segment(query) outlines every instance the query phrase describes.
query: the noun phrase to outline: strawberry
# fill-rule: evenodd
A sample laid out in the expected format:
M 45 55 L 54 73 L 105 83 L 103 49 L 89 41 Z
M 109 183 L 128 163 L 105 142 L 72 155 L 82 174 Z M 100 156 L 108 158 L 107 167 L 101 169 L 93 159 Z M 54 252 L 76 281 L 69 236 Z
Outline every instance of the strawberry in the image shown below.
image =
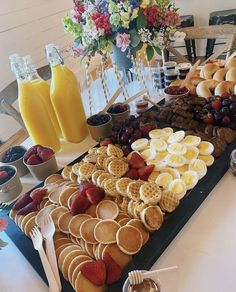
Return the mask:
M 205 124 L 214 124 L 214 118 L 212 114 L 210 113 L 209 113 L 205 115 L 204 114 L 203 121 Z
M 31 155 L 33 154 L 37 154 L 37 150 L 38 146 L 41 146 L 39 145 L 34 145 L 36 146 L 32 146 L 29 150 L 28 149 L 24 155 L 24 161 L 26 162 Z
M 130 169 L 124 176 L 130 178 L 131 179 L 138 180 L 139 178 L 138 170 L 134 169 Z
M 80 192 L 76 192 L 75 196 L 74 194 L 73 196 L 71 206 L 71 212 L 73 216 L 78 214 L 83 213 L 91 206 L 91 204 L 87 197 L 83 196 Z
M 15 204 L 13 205 L 12 209 L 15 210 L 19 210 L 21 209 L 33 201 L 33 200 L 29 194 L 27 193 L 25 194 L 17 200 Z
M 96 285 L 100 286 L 105 284 L 106 276 L 106 268 L 105 264 L 103 260 L 95 260 L 93 261 L 89 261 L 83 264 L 80 270 L 83 275 L 91 282 Z
M 147 181 L 150 175 L 153 171 L 155 166 L 153 165 L 147 165 L 149 166 L 145 166 L 142 168 L 138 169 L 139 178 L 142 180 Z
M 212 108 L 216 110 L 220 110 L 222 105 L 221 104 L 221 100 L 220 99 L 216 99 L 212 101 L 211 104 Z
M 26 215 L 32 212 L 34 212 L 38 210 L 37 205 L 38 204 L 34 201 L 31 202 L 19 210 L 18 209 L 17 215 Z
M 38 155 L 43 162 L 47 161 L 54 155 L 54 151 L 52 149 L 40 146 L 38 146 L 37 151 Z
M 227 99 L 229 99 L 230 95 L 230 93 L 226 92 L 222 94 L 221 93 L 221 98 L 222 100 Z
M 155 126 L 151 124 L 145 124 L 147 125 L 140 126 L 139 130 L 142 132 L 143 137 L 148 137 L 148 135 L 151 130 L 155 129 Z
M 103 256 L 103 261 L 105 262 L 106 268 L 106 275 L 107 273 L 106 280 L 106 284 L 111 284 L 119 280 L 120 276 L 121 278 L 122 271 L 121 267 L 118 265 L 110 255 L 108 252 L 105 252 Z
M 105 193 L 103 189 L 98 187 L 92 187 L 94 188 L 90 188 L 86 190 L 86 195 L 88 199 L 91 203 L 92 204 L 96 205 L 105 197 Z
M 34 202 L 35 200 L 36 204 L 40 204 L 40 202 L 41 202 L 43 198 L 47 196 L 47 189 L 43 188 L 39 188 L 37 189 L 33 191 L 32 190 L 31 196 Z
M 141 168 L 145 166 L 145 162 L 144 160 L 138 153 L 134 152 L 131 157 L 130 161 L 129 162 L 130 167 L 136 169 L 137 169 Z
M 87 181 L 82 181 L 79 186 L 79 190 L 81 193 L 82 194 L 85 196 L 86 195 L 86 191 L 90 188 L 94 188 L 95 186 L 95 185 Z
M 3 170 L 4 171 L 0 171 L 0 179 L 6 179 L 4 178 L 8 177 L 8 172 Z
M 108 146 L 106 145 L 111 144 L 111 140 L 108 138 L 103 139 L 100 143 L 100 146 Z
M 29 165 L 36 165 L 42 163 L 42 161 L 37 154 L 33 154 L 27 159 L 26 163 Z

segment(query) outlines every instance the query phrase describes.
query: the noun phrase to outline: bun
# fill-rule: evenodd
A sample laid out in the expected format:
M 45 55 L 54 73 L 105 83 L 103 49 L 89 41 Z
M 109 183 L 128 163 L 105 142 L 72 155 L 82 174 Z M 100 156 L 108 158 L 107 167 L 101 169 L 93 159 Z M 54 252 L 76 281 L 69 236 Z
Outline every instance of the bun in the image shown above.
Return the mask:
M 219 82 L 224 81 L 225 79 L 226 74 L 228 70 L 229 69 L 224 68 L 220 68 L 222 69 L 217 70 L 214 75 L 213 78 L 215 80 Z
M 215 90 L 216 86 L 220 83 L 217 81 L 212 79 L 208 79 L 208 80 L 203 81 L 198 84 L 196 88 L 196 92 L 199 97 L 203 97 L 207 98 L 212 96 L 213 95 L 211 91 L 211 90 Z
M 197 86 L 200 82 L 206 80 L 204 78 L 198 77 L 192 77 L 191 79 L 190 77 L 190 82 L 195 86 Z
M 234 91 L 235 83 L 233 82 L 227 81 L 223 81 L 221 82 L 216 86 L 215 91 L 215 95 L 219 95 L 220 96 L 224 93 L 230 93 L 230 94 L 234 93 Z
M 204 65 L 200 72 L 200 77 L 204 78 L 205 79 L 212 79 L 213 74 L 218 70 L 221 68 L 216 64 L 214 63 L 208 63 Z
M 228 70 L 229 69 L 236 67 L 236 57 L 230 59 L 226 62 L 225 66 Z
M 224 78 L 228 81 L 231 81 L 235 83 L 236 83 L 236 67 L 232 67 L 234 68 L 229 69 L 226 75 L 226 78 Z
M 184 86 L 190 90 L 190 94 L 194 94 L 192 95 L 196 94 L 196 89 L 194 85 L 190 82 L 189 82 Z M 171 86 L 180 86 L 184 80 L 177 80 L 173 81 L 170 85 Z

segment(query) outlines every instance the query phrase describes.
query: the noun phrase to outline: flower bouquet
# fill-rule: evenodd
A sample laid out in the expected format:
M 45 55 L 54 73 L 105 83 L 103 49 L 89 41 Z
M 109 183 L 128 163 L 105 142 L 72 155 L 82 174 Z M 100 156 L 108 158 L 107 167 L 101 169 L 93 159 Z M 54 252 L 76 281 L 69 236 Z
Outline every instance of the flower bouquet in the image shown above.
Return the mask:
M 174 3 L 169 0 L 87 0 L 83 1 L 79 0 L 74 0 L 74 5 L 70 16 L 63 17 L 64 29 L 75 37 L 73 48 L 76 55 L 83 56 L 93 56 L 96 52 L 103 55 L 117 48 L 127 56 L 134 55 L 138 51 L 146 44 L 146 54 L 149 61 L 153 58 L 155 51 L 159 54 L 173 40 L 184 38 L 183 34 L 177 31 L 177 28 L 180 23 L 180 18 Z

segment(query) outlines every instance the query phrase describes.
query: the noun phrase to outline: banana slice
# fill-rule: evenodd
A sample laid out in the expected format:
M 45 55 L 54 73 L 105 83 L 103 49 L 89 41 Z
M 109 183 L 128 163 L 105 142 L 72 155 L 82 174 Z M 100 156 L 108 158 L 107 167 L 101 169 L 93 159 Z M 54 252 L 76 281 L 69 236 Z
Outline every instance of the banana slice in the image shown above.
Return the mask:
M 204 161 L 208 167 L 212 165 L 213 164 L 215 159 L 214 158 L 212 155 L 199 155 L 198 158 L 199 159 Z
M 137 151 L 133 151 L 129 153 L 127 157 L 128 162 L 131 158 L 133 153 L 136 153 L 140 155 L 141 154 Z
M 187 146 L 198 146 L 200 144 L 201 140 L 201 138 L 197 136 L 189 135 L 187 135 L 182 141 L 182 143 L 186 145 Z
M 205 162 L 202 160 L 198 159 L 194 159 L 190 162 L 189 166 L 189 170 L 191 170 L 195 171 L 198 175 L 199 180 L 206 175 L 207 171 L 207 167 Z
M 176 169 L 180 174 L 181 176 L 184 172 L 188 171 L 188 164 L 186 164 L 180 167 L 177 167 Z
M 141 152 L 141 156 L 145 161 L 149 161 L 154 159 L 156 155 L 156 150 L 152 148 L 148 148 L 150 149 L 147 149 Z
M 146 146 L 147 148 L 148 143 L 148 139 L 144 138 L 140 138 L 142 139 L 139 139 L 132 143 L 131 146 L 132 150 L 137 151 L 143 150 Z
M 175 154 L 168 154 L 165 159 L 166 162 L 169 166 L 174 167 L 179 167 L 183 166 L 186 162 L 186 160 L 184 156 L 183 155 Z
M 158 152 L 156 155 L 155 160 L 164 160 L 167 155 L 169 154 L 168 151 L 164 151 L 162 152 Z
M 155 129 L 149 132 L 149 137 L 152 139 L 159 138 L 166 133 L 161 129 Z
M 152 139 L 150 142 L 150 148 L 152 148 L 156 150 L 157 151 L 161 152 L 166 150 L 167 148 L 167 144 L 164 140 L 160 139 Z
M 165 167 L 166 169 L 166 165 L 167 165 L 165 161 L 163 160 L 159 160 L 155 159 L 153 160 L 147 161 L 147 165 L 153 165 L 155 166 L 154 171 L 160 171 L 164 169 Z
M 170 144 L 182 141 L 185 135 L 185 133 L 182 129 L 181 131 L 178 131 L 174 133 L 169 136 L 168 143 Z
M 199 158 L 198 157 L 199 153 L 199 149 L 197 147 L 193 146 L 189 146 L 188 145 L 187 150 L 184 156 L 186 159 L 186 163 L 189 164 L 191 160 Z
M 194 188 L 198 181 L 198 174 L 194 171 L 191 170 L 184 172 L 182 176 L 183 177 L 181 177 L 184 182 L 186 186 L 186 189 L 189 190 L 193 188 Z
M 206 141 L 202 141 L 199 145 L 198 147 L 199 151 L 200 154 L 203 155 L 211 155 L 213 153 L 214 149 L 214 147 L 212 143 Z
M 160 173 L 159 171 L 155 171 L 155 170 L 149 175 L 148 180 L 150 182 L 155 182 L 156 180 L 156 179 Z
M 174 179 L 178 179 L 180 178 L 180 174 L 176 169 L 168 167 L 164 168 L 162 171 L 161 169 L 161 173 L 167 172 L 167 173 L 171 174 Z
M 155 183 L 159 186 L 165 188 L 163 189 L 168 189 L 169 184 L 173 181 L 173 176 L 172 178 L 171 174 L 167 173 L 161 173 L 161 175 L 160 173 L 156 179 Z
M 173 135 L 173 129 L 169 127 L 164 128 L 162 129 L 169 137 L 172 133 Z
M 174 180 L 169 184 L 168 189 L 170 191 L 176 195 L 179 199 L 181 199 L 185 196 L 186 192 L 187 191 L 186 186 L 183 180 L 181 179 L 176 179 Z
M 165 141 L 167 144 L 168 142 L 167 143 L 168 140 L 170 135 L 169 134 L 165 134 L 161 136 L 161 139 Z
M 187 151 L 187 147 L 184 145 L 180 143 L 172 143 L 174 144 L 170 144 L 167 149 L 167 151 L 171 154 L 177 154 L 184 155 Z

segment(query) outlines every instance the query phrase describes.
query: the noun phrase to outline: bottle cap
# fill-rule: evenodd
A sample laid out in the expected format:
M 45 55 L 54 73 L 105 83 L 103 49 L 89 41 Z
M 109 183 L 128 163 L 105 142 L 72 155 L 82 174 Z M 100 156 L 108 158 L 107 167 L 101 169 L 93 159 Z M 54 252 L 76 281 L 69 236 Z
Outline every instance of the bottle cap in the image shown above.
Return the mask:
M 25 72 L 22 62 L 22 60 L 20 56 L 16 53 L 9 56 L 9 57 L 11 69 L 14 74 L 15 74 L 17 79 L 21 78 L 24 79 L 26 75 Z
M 47 44 L 45 47 L 46 54 L 48 62 L 52 65 L 50 66 L 55 66 L 59 64 L 64 64 L 64 62 L 60 52 L 58 48 L 58 47 L 53 44 Z

